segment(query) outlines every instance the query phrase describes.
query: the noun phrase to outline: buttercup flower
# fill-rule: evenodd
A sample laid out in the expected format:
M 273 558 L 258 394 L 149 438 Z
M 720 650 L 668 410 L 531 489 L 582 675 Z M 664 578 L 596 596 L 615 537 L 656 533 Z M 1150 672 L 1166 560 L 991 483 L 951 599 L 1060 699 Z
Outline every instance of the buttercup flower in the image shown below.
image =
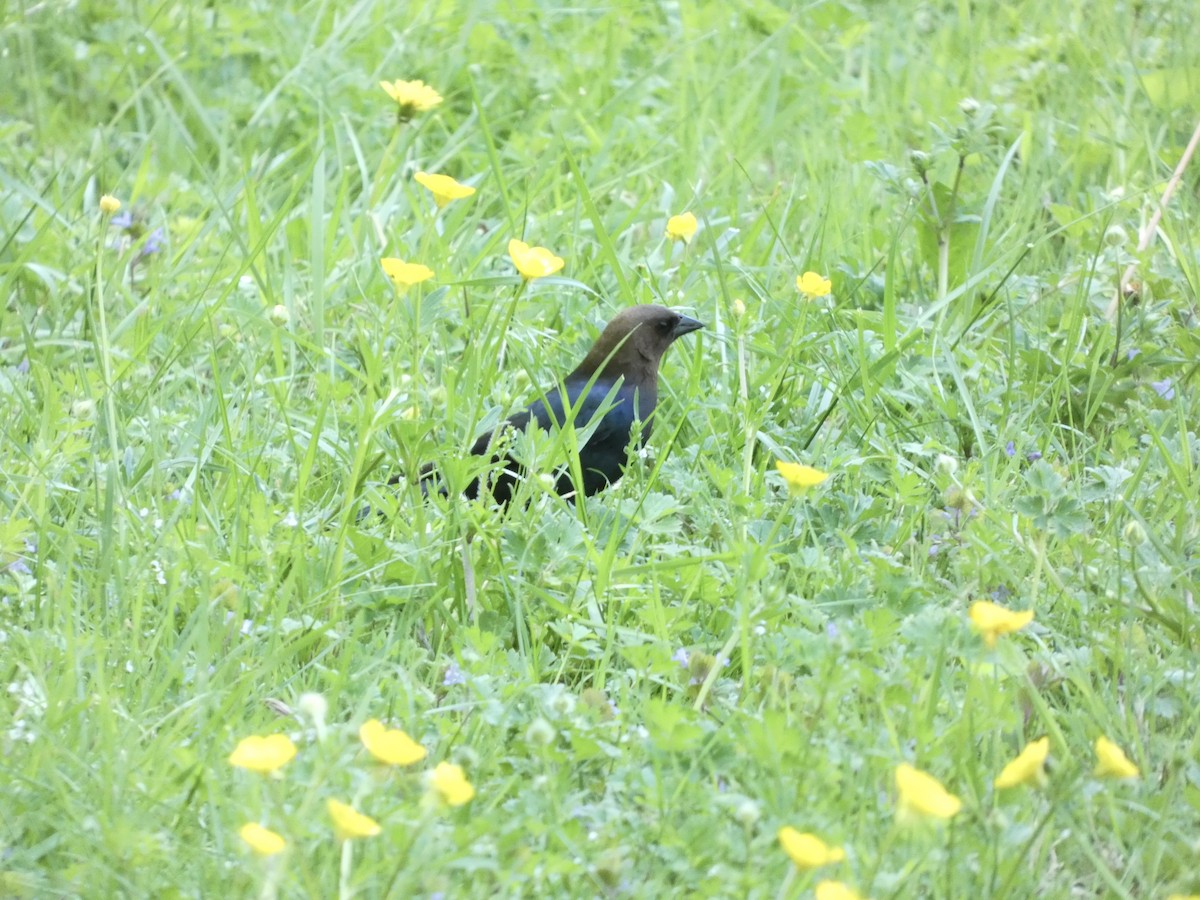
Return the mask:
M 474 187 L 462 184 L 450 176 L 418 172 L 414 175 L 414 179 L 433 194 L 437 208 L 442 208 L 452 201 L 473 195 L 477 191 Z
M 116 213 L 121 207 L 121 201 L 113 195 L 106 194 L 101 196 L 99 203 L 99 207 L 103 214 L 110 215 Z
M 863 900 L 862 895 L 842 882 L 826 880 L 818 883 L 814 888 L 815 900 Z
M 831 280 L 812 271 L 808 271 L 796 278 L 796 287 L 802 293 L 812 298 L 824 297 L 831 292 Z
M 1031 610 L 1016 612 L 989 601 L 976 601 L 969 607 L 969 616 L 975 629 L 980 633 L 986 645 L 990 648 L 995 646 L 999 637 L 1019 630 L 1033 620 L 1035 613 Z
M 434 277 L 434 272 L 424 264 L 409 263 L 397 258 L 382 258 L 381 265 L 385 273 L 398 289 L 402 290 Z
M 518 271 L 525 279 L 530 280 L 554 274 L 563 268 L 564 260 L 543 247 L 538 246 L 532 247 L 520 240 L 512 239 L 508 245 L 509 254 Z
M 812 467 L 805 465 L 777 460 L 776 468 L 784 478 L 792 495 L 799 495 L 811 487 L 820 484 L 828 478 L 828 474 Z
M 961 810 L 962 804 L 960 799 L 947 791 L 939 781 L 932 776 L 907 764 L 900 764 L 895 771 L 895 781 L 899 795 L 899 810 L 904 815 L 914 814 L 937 819 L 950 819 Z
M 239 830 L 239 837 L 256 853 L 263 856 L 269 856 L 279 853 L 285 849 L 286 841 L 282 836 L 257 823 L 246 823 Z
M 377 835 L 381 832 L 381 826 L 373 819 L 355 810 L 351 806 L 333 799 L 327 799 L 327 810 L 334 824 L 335 831 L 339 839 L 344 840 L 369 837 Z
M 381 88 L 399 105 L 398 116 L 400 122 L 408 122 L 415 113 L 427 111 L 442 103 L 442 97 L 433 89 L 420 80 L 409 81 L 397 80 L 391 83 L 386 81 L 380 82 Z
M 465 776 L 462 767 L 443 761 L 437 765 L 430 777 L 430 782 L 434 790 L 448 804 L 452 806 L 461 806 L 470 801 L 475 795 L 475 790 Z
M 378 760 L 389 765 L 410 766 L 424 759 L 427 753 L 426 749 L 401 730 L 387 728 L 378 719 L 370 719 L 360 727 L 359 734 L 361 740 L 368 752 Z
M 1026 783 L 1042 784 L 1045 780 L 1045 773 L 1044 769 L 1049 750 L 1049 737 L 1044 737 L 1028 744 L 1015 759 L 1007 763 L 993 783 L 998 790 Z
M 690 212 L 686 212 L 682 214 L 672 216 L 667 220 L 666 235 L 673 241 L 682 241 L 687 245 L 697 231 L 698 223 L 695 215 Z
M 253 736 L 242 739 L 228 758 L 229 763 L 234 766 L 266 774 L 278 770 L 296 755 L 297 749 L 293 742 L 285 734 L 277 734 L 265 737 Z
M 1105 737 L 1101 736 L 1096 739 L 1095 748 L 1097 764 L 1093 774 L 1097 777 L 1128 778 L 1137 778 L 1140 773 L 1136 765 L 1131 762 L 1119 746 Z
M 842 848 L 828 845 L 818 837 L 810 833 L 801 833 L 793 827 L 785 826 L 778 831 L 778 839 L 783 850 L 798 868 L 805 871 L 845 860 L 845 853 Z

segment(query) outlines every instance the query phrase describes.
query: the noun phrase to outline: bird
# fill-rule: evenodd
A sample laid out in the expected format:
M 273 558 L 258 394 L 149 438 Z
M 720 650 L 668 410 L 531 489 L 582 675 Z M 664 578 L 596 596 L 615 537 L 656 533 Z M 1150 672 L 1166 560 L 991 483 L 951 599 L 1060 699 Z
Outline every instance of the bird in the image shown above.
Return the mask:
M 481 487 L 487 486 L 495 503 L 507 506 L 526 470 L 508 451 L 493 449 L 505 432 L 526 430 L 532 423 L 545 430 L 563 427 L 572 410 L 574 424 L 581 430 L 600 414 L 594 430 L 578 450 L 583 491 L 575 482 L 569 465 L 563 464 L 554 475 L 555 490 L 562 496 L 594 495 L 619 479 L 628 460 L 628 450 L 635 422 L 641 422 L 640 443 L 644 445 L 650 433 L 658 397 L 658 375 L 661 358 L 673 342 L 682 336 L 705 327 L 701 321 L 657 304 L 642 304 L 622 310 L 608 324 L 580 364 L 559 383 L 542 392 L 540 398 L 476 440 L 469 451 L 475 456 L 491 456 L 493 464 L 504 463 L 485 486 L 480 476 L 472 480 L 463 493 L 472 500 L 478 497 Z M 421 471 L 422 489 L 426 494 L 438 477 L 433 465 L 426 465 Z

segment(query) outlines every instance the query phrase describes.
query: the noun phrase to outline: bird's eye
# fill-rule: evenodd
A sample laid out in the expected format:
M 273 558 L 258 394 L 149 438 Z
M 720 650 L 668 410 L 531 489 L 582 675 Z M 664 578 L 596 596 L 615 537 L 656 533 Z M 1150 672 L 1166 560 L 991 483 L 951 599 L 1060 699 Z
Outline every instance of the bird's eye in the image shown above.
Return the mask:
M 660 330 L 665 332 L 672 330 L 679 321 L 678 317 L 671 317 L 660 320 L 659 325 Z

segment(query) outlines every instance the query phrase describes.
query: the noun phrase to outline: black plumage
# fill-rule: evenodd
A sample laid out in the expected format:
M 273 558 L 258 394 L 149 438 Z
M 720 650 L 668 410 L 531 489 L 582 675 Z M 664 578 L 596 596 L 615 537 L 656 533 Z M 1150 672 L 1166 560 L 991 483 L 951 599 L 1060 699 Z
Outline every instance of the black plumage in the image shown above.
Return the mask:
M 542 397 L 495 429 L 477 438 L 470 453 L 481 456 L 493 453 L 493 463 L 504 462 L 504 467 L 491 476 L 490 489 L 493 499 L 507 505 L 525 471 L 511 454 L 495 452 L 493 445 L 504 430 L 525 430 L 533 420 L 542 429 L 561 428 L 573 409 L 575 426 L 583 430 L 602 409 L 606 410 L 579 451 L 583 494 L 592 495 L 619 479 L 628 460 L 628 449 L 635 422 L 641 422 L 641 443 L 648 439 L 658 398 L 658 371 L 662 355 L 678 337 L 704 327 L 700 321 L 658 305 L 640 305 L 622 311 L 607 326 L 582 362 L 563 381 L 544 391 Z M 565 495 L 578 492 L 569 466 L 563 464 L 556 473 L 556 491 Z M 480 480 L 475 478 L 464 492 L 473 499 L 479 492 Z M 426 486 L 432 473 L 424 473 Z

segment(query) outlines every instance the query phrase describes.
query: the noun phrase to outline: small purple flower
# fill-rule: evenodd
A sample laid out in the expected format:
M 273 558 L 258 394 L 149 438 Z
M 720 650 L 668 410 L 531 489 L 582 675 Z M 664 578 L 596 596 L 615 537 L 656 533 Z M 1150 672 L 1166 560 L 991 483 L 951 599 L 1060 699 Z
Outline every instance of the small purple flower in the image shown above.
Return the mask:
M 1015 442 L 1011 440 L 1006 444 L 1005 451 L 1006 456 L 1012 458 L 1015 454 Z
M 111 226 L 123 230 L 128 230 L 133 224 L 133 217 L 131 209 L 127 208 L 114 215 L 110 220 Z
M 453 662 L 447 668 L 443 680 L 443 686 L 451 686 L 465 683 L 465 677 L 457 664 Z
M 990 592 L 990 595 L 993 600 L 998 603 L 1003 603 L 1012 595 L 1012 591 L 1007 586 L 1002 584 Z
M 1141 353 L 1140 348 L 1131 348 L 1127 350 L 1127 361 L 1131 361 L 1137 356 Z
M 1042 457 L 1042 452 L 1035 450 L 1026 454 L 1027 461 L 1031 463 L 1040 460 Z
M 153 230 L 147 237 L 142 247 L 138 253 L 139 259 L 144 258 L 161 251 L 165 243 L 163 230 L 161 227 Z
M 1168 401 L 1174 399 L 1175 393 L 1170 377 L 1156 382 L 1151 382 L 1151 386 L 1161 398 Z
M 671 657 L 672 661 L 677 662 L 682 668 L 687 668 L 689 661 L 689 655 L 685 648 L 680 647 Z
M 23 357 L 16 367 L 19 374 L 27 374 L 30 370 L 30 362 L 28 357 Z
M 825 628 L 825 632 L 828 639 L 832 641 L 837 639 L 839 635 L 839 630 L 833 621 L 827 621 Z

